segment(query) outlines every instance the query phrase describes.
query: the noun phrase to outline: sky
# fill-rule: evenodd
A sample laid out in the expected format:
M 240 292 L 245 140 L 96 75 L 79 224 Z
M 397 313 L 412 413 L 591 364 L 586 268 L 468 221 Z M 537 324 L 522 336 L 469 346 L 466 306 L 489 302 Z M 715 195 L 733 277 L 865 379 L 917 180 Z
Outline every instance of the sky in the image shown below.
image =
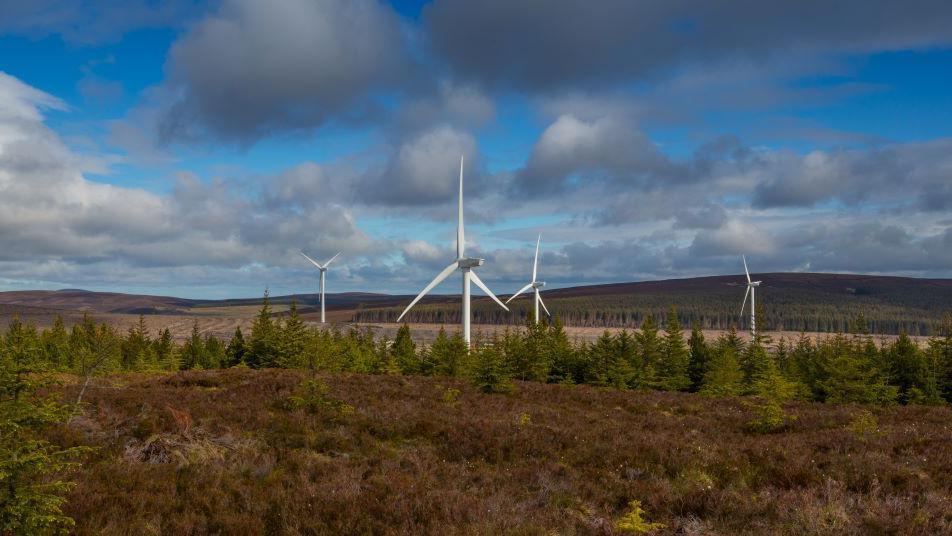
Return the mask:
M 497 293 L 512 293 L 529 280 L 535 238 L 542 236 L 540 275 L 550 287 L 742 273 L 742 253 L 754 272 L 807 271 L 952 278 L 952 3 L 940 0 L 740 1 L 435 0 L 387 3 L 371 0 L 167 1 L 45 0 L 0 0 L 0 290 L 73 288 L 211 298 L 314 292 L 318 273 L 298 252 L 323 260 L 343 252 L 328 273 L 328 291 L 415 293 L 455 258 L 455 200 L 460 156 L 465 156 L 467 254 L 487 259 L 478 274 Z M 458 293 L 458 278 L 450 278 L 436 292 Z

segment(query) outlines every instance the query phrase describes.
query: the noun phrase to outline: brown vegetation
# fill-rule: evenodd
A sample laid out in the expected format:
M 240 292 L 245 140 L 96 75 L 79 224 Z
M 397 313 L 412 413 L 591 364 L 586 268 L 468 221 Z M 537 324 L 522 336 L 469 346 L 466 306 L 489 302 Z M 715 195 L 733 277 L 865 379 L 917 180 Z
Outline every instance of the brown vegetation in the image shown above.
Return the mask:
M 82 467 L 66 507 L 80 534 L 471 534 L 613 534 L 638 500 L 647 523 L 662 523 L 659 534 L 935 534 L 952 532 L 952 409 L 915 406 L 883 408 L 790 403 L 783 407 L 794 418 L 783 432 L 761 435 L 747 430 L 757 411 L 744 399 L 519 382 L 509 394 L 482 394 L 466 382 L 450 378 L 344 374 L 318 376 L 330 389 L 318 395 L 339 403 L 304 406 L 288 403 L 300 390 L 306 371 L 235 369 L 160 375 L 129 374 L 109 377 L 86 393 L 87 411 L 67 429 L 51 432 L 54 442 L 101 447 Z M 74 397 L 79 385 L 70 385 L 66 396 Z

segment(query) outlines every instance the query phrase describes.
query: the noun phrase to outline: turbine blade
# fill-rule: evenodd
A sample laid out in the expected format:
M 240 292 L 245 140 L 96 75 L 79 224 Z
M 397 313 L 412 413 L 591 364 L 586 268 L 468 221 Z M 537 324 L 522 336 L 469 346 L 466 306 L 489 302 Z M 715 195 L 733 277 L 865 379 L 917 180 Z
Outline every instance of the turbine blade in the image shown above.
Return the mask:
M 476 274 L 475 272 L 471 271 L 471 277 L 472 281 L 503 308 L 507 311 L 509 311 L 508 307 L 501 301 L 492 292 L 481 280 Z
M 537 272 L 539 252 L 540 248 L 541 238 L 541 234 L 540 234 L 537 241 L 537 245 L 536 249 L 532 275 L 532 282 L 536 282 L 537 276 Z
M 457 258 L 460 259 L 464 258 L 465 244 L 464 222 L 463 207 L 463 173 L 464 159 L 462 154 L 461 156 L 460 166 L 459 185 L 458 212 L 457 248 Z
M 457 268 L 458 262 L 454 262 L 448 266 L 433 279 L 414 299 L 406 308 L 397 319 L 398 323 L 414 305 L 433 288 L 444 280 Z
M 545 305 L 543 299 L 542 301 L 541 293 L 539 296 L 539 302 L 546 314 L 550 317 L 552 316 L 551 314 Z
M 518 291 L 515 293 L 508 299 L 506 301 L 507 304 L 522 293 L 532 287 L 532 283 L 529 283 L 523 287 Z
M 322 271 L 324 267 L 322 266 L 317 262 L 313 259 L 308 256 L 302 251 L 298 252 L 316 267 Z
M 741 314 L 743 314 L 745 306 L 746 306 L 746 301 L 749 294 L 750 294 L 751 288 L 752 287 L 748 286 L 746 291 L 745 292 L 744 300 L 743 301 L 741 310 Z
M 338 252 L 337 254 L 333 256 L 330 260 L 326 261 L 324 265 L 324 268 L 327 268 L 334 260 L 340 256 L 342 252 Z
M 744 264 L 745 272 L 748 282 L 750 284 L 751 280 L 750 276 L 746 262 L 745 256 L 743 255 L 742 254 L 742 259 Z

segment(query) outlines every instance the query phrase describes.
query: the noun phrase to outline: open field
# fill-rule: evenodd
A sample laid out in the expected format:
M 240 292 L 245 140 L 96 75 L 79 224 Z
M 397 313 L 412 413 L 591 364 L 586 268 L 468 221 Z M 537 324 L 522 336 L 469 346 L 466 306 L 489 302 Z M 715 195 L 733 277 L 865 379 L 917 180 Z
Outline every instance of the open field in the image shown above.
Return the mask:
M 859 425 L 864 407 L 800 403 L 784 405 L 796 419 L 788 431 L 765 435 L 747 432 L 744 424 L 755 416 L 749 400 L 701 398 L 697 395 L 518 383 L 515 393 L 489 396 L 454 378 L 321 374 L 329 389 L 321 409 L 313 414 L 287 405 L 305 373 L 298 371 L 234 369 L 162 375 L 129 374 L 102 378 L 87 393 L 87 414 L 50 435 L 56 443 L 97 445 L 98 449 L 74 476 L 78 484 L 69 496 L 65 511 L 77 520 L 77 534 L 615 534 L 614 523 L 629 511 L 629 501 L 640 500 L 647 521 L 663 523 L 662 534 L 947 534 L 952 530 L 952 409 L 917 406 L 870 409 L 874 424 Z M 79 386 L 64 386 L 66 398 L 74 397 Z M 331 409 L 334 399 L 353 409 Z

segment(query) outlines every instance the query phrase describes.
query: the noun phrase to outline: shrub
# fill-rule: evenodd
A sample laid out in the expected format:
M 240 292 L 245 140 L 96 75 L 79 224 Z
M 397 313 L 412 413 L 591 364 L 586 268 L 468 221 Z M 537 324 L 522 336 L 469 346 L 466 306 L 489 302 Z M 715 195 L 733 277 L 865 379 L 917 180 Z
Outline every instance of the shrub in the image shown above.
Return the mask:
M 761 434 L 778 433 L 788 429 L 791 421 L 796 418 L 786 414 L 778 401 L 772 399 L 768 399 L 763 403 L 754 407 L 758 417 L 746 423 L 746 429 L 751 432 Z
M 354 408 L 344 402 L 329 396 L 329 388 L 326 383 L 318 379 L 311 379 L 302 383 L 297 392 L 288 399 L 289 405 L 291 409 L 302 409 L 308 413 L 315 414 L 321 413 L 329 411 L 334 414 L 343 415 L 353 413 Z
M 615 523 L 615 527 L 622 532 L 640 534 L 647 533 L 662 529 L 666 525 L 659 523 L 651 522 L 643 518 L 645 513 L 641 506 L 640 500 L 632 500 L 629 504 L 630 511 Z

